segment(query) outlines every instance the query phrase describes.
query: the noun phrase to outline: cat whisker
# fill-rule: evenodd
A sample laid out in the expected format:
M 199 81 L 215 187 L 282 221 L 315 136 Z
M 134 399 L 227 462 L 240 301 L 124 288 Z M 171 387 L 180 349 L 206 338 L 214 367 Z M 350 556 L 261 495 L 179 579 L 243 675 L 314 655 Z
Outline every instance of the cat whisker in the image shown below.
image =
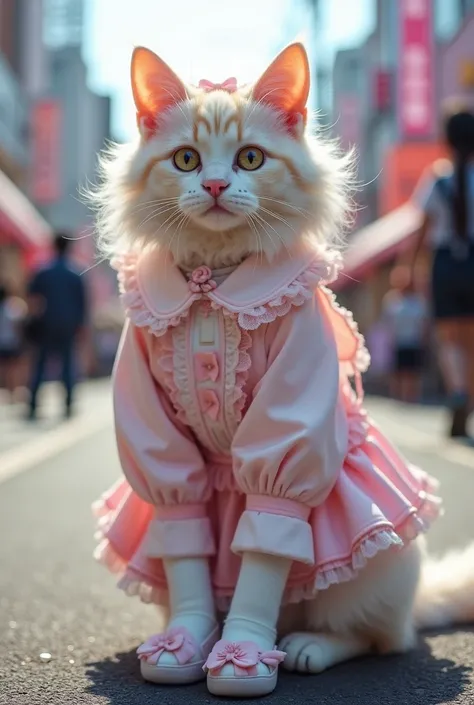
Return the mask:
M 281 89 L 278 88 L 274 88 L 266 92 L 258 101 L 254 101 L 252 108 L 244 120 L 244 126 L 253 114 L 257 107 L 258 107 L 263 104 L 264 101 L 268 96 L 277 91 Z
M 167 246 L 166 245 L 169 254 L 173 254 L 172 253 L 171 247 L 177 232 L 176 229 L 172 234 L 168 241 Z
M 184 214 L 184 218 L 183 219 L 179 225 L 176 232 L 177 232 L 178 237 L 177 244 L 177 254 L 178 260 L 179 262 L 180 246 L 180 238 L 183 230 L 186 224 L 189 220 L 190 216 L 186 214 Z
M 264 232 L 270 241 L 272 245 L 276 252 L 278 249 L 275 245 L 274 239 L 267 229 L 266 226 L 272 227 L 264 218 L 257 213 L 254 213 L 254 217 L 258 219 Z M 277 235 L 278 235 L 277 231 L 273 228 L 272 228 Z
M 258 234 L 256 226 L 252 218 L 251 214 L 244 213 L 244 216 L 252 232 L 256 237 L 256 241 L 258 245 Z
M 90 266 L 84 270 L 80 272 L 81 277 L 82 276 L 86 274 L 96 267 L 105 262 L 109 259 L 106 255 L 95 262 Z
M 250 218 L 254 226 L 257 243 L 257 260 L 255 264 L 254 272 L 258 264 L 258 260 L 259 254 L 263 263 L 263 249 L 259 229 L 261 226 L 260 222 L 256 218 L 256 214 L 254 213 L 249 215 Z
M 291 253 L 287 245 L 284 240 L 275 228 L 264 218 L 260 214 L 256 213 L 254 215 L 261 220 L 262 224 L 268 225 L 274 232 L 281 243 L 284 247 L 290 258 L 292 258 Z M 271 242 L 276 251 L 278 251 L 274 244 L 274 240 L 265 228 L 265 231 Z
M 132 214 L 133 213 L 151 208 L 170 204 L 175 203 L 179 201 L 178 197 L 174 198 L 156 199 L 146 202 L 140 203 L 131 209 Z
M 158 226 L 154 232 L 152 237 L 155 239 L 159 232 L 161 232 L 164 226 L 167 223 L 171 220 L 170 226 L 173 223 L 179 213 L 177 209 L 174 210 L 167 218 L 162 224 L 158 225 Z M 163 232 L 165 233 L 168 231 L 169 227 Z
M 273 217 L 287 226 L 292 232 L 296 234 L 296 230 L 294 228 L 288 221 L 278 214 L 260 205 L 259 209 L 264 212 Z
M 175 102 L 175 106 L 179 108 L 179 109 L 186 121 L 187 125 L 191 128 L 191 124 L 189 118 L 189 117 L 184 111 L 181 105 L 180 104 L 180 96 L 176 93 L 174 93 L 168 89 L 161 85 L 160 90 L 167 93 Z
M 150 214 L 139 224 L 138 228 L 140 228 L 148 222 L 156 217 L 160 215 L 162 215 L 172 210 L 176 211 L 178 207 L 174 206 L 170 206 L 161 209 L 157 209 Z
M 173 217 L 173 214 L 168 217 L 168 218 L 163 225 L 164 225 L 169 221 L 167 228 L 164 230 L 164 234 L 166 234 L 171 226 L 178 221 L 183 214 L 182 211 L 178 211 Z
M 271 197 L 263 196 L 259 196 L 259 200 L 266 200 L 274 202 L 283 205 L 296 211 L 308 219 L 312 219 L 313 217 L 311 213 L 307 210 L 300 207 L 297 207 L 286 201 L 278 199 Z

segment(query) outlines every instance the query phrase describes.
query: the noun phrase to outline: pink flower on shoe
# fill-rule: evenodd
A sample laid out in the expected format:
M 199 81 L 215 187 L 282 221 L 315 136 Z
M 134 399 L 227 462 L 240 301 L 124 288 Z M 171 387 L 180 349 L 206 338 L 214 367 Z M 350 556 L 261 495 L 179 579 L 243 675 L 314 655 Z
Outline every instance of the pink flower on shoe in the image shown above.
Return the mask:
M 183 627 L 174 627 L 163 633 L 152 636 L 137 649 L 137 654 L 140 660 L 144 660 L 151 665 L 156 665 L 159 659 L 164 652 L 172 653 L 179 665 L 185 664 L 192 660 L 197 651 L 197 645 L 192 635 Z
M 276 667 L 284 660 L 286 653 L 277 650 L 261 652 L 256 644 L 252 641 L 236 642 L 232 642 L 221 640 L 215 645 L 208 658 L 204 667 L 213 673 L 213 675 L 217 675 L 226 664 L 232 664 L 234 667 L 234 673 L 236 677 L 257 675 L 257 665 L 260 661 L 271 668 Z

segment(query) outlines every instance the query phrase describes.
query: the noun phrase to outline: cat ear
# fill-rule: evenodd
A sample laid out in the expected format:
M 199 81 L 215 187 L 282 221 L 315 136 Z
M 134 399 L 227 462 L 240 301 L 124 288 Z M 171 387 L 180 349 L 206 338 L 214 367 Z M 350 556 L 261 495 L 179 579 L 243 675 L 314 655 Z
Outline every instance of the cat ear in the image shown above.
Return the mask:
M 133 52 L 131 63 L 131 80 L 133 96 L 137 111 L 137 122 L 143 137 L 149 137 L 155 130 L 159 114 L 181 101 L 187 98 L 186 88 L 183 83 L 167 64 L 152 51 L 143 47 L 136 47 Z
M 300 43 L 294 43 L 285 48 L 274 60 L 257 82 L 253 89 L 252 94 L 253 99 L 271 106 L 288 116 L 289 126 L 296 124 L 301 114 L 304 122 L 306 118 L 306 106 L 308 99 L 310 87 L 310 73 L 308 57 L 304 46 Z

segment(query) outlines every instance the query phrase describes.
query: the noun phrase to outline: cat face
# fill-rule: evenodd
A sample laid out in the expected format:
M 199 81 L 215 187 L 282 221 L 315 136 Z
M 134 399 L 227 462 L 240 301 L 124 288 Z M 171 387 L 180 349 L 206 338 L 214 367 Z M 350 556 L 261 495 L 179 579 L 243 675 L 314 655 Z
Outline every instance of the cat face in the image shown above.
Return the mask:
M 102 227 L 109 232 L 112 218 L 116 238 L 121 230 L 130 243 L 160 244 L 169 247 L 177 261 L 210 264 L 235 262 L 251 252 L 260 251 L 271 257 L 283 246 L 288 247 L 305 232 L 319 230 L 330 217 L 334 227 L 338 227 L 335 203 L 343 210 L 342 180 L 338 162 L 326 145 L 312 145 L 305 135 L 306 106 L 309 90 L 309 72 L 306 54 L 302 46 L 297 44 L 289 47 L 279 55 L 255 85 L 238 89 L 234 78 L 217 87 L 203 80 L 199 87 L 185 86 L 164 62 L 147 49 L 135 49 L 132 61 L 132 84 L 140 136 L 139 143 L 108 163 L 105 185 L 102 195 Z M 328 189 L 331 178 L 332 197 Z

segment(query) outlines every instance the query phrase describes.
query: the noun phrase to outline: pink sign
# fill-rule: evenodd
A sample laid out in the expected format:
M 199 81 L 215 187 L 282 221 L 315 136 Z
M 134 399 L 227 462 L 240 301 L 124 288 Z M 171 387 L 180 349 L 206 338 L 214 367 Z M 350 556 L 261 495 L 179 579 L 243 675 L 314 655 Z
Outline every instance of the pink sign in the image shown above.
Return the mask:
M 431 0 L 397 0 L 400 14 L 399 77 L 398 104 L 399 126 L 402 139 L 421 139 L 431 137 L 434 131 L 435 119 L 434 110 L 434 49 L 432 4 Z
M 40 100 L 33 106 L 31 118 L 32 140 L 32 194 L 35 201 L 40 204 L 51 204 L 58 200 L 61 194 L 60 179 L 60 150 L 61 108 L 59 103 L 54 100 Z
M 349 94 L 340 94 L 337 99 L 337 112 L 338 122 L 336 127 L 343 147 L 350 148 L 358 144 L 360 139 L 361 115 L 361 105 L 359 96 Z

